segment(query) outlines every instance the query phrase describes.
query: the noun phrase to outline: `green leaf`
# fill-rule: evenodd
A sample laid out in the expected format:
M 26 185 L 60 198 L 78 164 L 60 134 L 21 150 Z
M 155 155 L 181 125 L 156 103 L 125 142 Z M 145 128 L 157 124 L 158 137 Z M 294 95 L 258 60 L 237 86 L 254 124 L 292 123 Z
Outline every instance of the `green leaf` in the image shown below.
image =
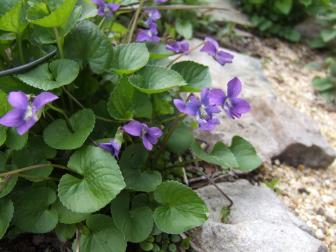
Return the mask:
M 196 92 L 201 90 L 202 88 L 211 86 L 211 77 L 209 71 L 209 67 L 207 66 L 202 65 L 192 61 L 183 61 L 177 63 L 173 65 L 171 69 L 174 70 L 180 74 L 184 79 L 187 83 L 187 86 L 182 87 L 182 90 L 192 92 Z
M 0 117 L 1 117 L 7 113 L 10 109 L 10 106 L 7 100 L 7 94 L 1 90 L 0 91 L 0 105 L 1 103 L 0 110 Z M 0 128 L 0 146 L 1 146 L 6 142 L 7 136 L 7 127 L 1 125 Z
M 300 0 L 300 3 L 304 5 L 306 7 L 307 7 L 313 3 L 313 0 Z
M 313 79 L 313 86 L 316 90 L 320 91 L 324 91 L 329 90 L 334 88 L 334 84 L 332 78 L 328 77 L 325 78 L 317 77 Z
M 65 150 L 69 150 L 76 149 L 82 146 L 92 131 L 94 127 L 95 123 L 95 115 L 91 109 L 83 109 L 78 112 L 71 117 L 70 117 L 69 121 L 71 125 L 72 129 L 69 129 L 65 120 L 61 119 L 56 120 L 47 126 L 43 133 L 44 141 L 51 147 L 57 149 Z
M 213 152 L 208 153 L 206 152 L 202 149 L 194 142 L 192 145 L 192 151 L 195 155 L 197 157 L 200 159 L 209 163 L 217 165 L 224 169 L 233 168 L 237 168 L 238 164 L 233 154 L 229 148 L 229 147 L 220 142 L 216 144 L 215 145 L 212 151 Z
M 93 72 L 99 74 L 103 73 L 106 67 L 106 63 L 109 56 L 111 48 L 112 48 L 111 44 L 107 38 L 94 23 L 87 21 L 83 21 L 77 25 L 75 29 L 67 36 L 65 40 L 64 53 L 66 58 L 72 59 L 77 61 L 83 64 L 89 64 Z
M 153 215 L 152 210 L 148 207 L 142 207 L 129 209 L 130 201 L 130 197 L 129 193 L 125 192 L 120 194 L 112 201 L 111 206 L 111 212 L 113 220 L 116 226 L 125 236 L 126 240 L 134 243 L 138 243 L 143 241 L 151 234 L 153 227 Z
M 251 171 L 259 167 L 262 161 L 257 154 L 253 146 L 249 142 L 242 138 L 238 136 L 234 136 L 232 140 L 231 146 L 229 147 L 222 143 L 218 142 L 210 153 L 208 153 L 203 150 L 195 143 L 192 146 L 192 150 L 195 155 L 199 158 L 209 163 L 217 165 L 224 169 L 233 168 L 246 172 Z
M 90 146 L 75 152 L 71 157 L 68 163 L 68 168 L 81 176 L 76 177 L 69 174 L 63 175 L 59 184 L 58 191 L 59 198 L 65 207 L 75 212 L 82 213 L 89 213 L 97 211 L 107 205 L 125 186 L 123 178 L 117 163 L 113 156 L 99 148 Z
M 7 179 L 0 180 L 0 198 L 2 198 L 9 194 L 14 188 L 17 182 L 18 178 L 17 176 L 12 176 L 14 177 L 5 178 Z
M 28 140 L 28 133 L 27 133 L 23 135 L 22 136 L 18 134 L 14 128 L 10 128 L 7 132 L 6 146 L 11 149 L 14 150 L 19 150 L 23 148 L 26 144 Z
M 72 239 L 75 235 L 76 231 L 76 225 L 70 225 L 62 224 L 58 224 L 56 228 L 55 227 L 55 232 L 57 236 L 60 241 L 65 242 Z
M 7 199 L 0 199 L 0 239 L 2 239 L 2 238 L 6 232 L 13 217 L 14 212 L 14 208 L 13 203 L 11 200 Z
M 50 188 L 46 187 L 33 187 L 23 190 L 15 195 L 14 200 L 15 213 L 14 216 L 14 224 L 18 227 L 24 232 L 39 233 L 44 233 L 49 232 L 55 228 L 58 222 L 58 218 L 56 210 L 50 207 L 56 200 L 56 195 L 54 191 Z
M 105 215 L 99 214 L 95 214 L 97 215 L 92 215 L 87 219 L 86 223 L 88 227 L 89 232 L 82 233 L 80 241 L 80 251 L 83 252 L 125 252 L 127 244 L 125 239 L 123 235 L 115 226 L 111 217 Z M 73 246 L 74 248 L 76 245 L 76 241 L 74 241 Z
M 193 35 L 193 27 L 191 21 L 188 19 L 182 19 L 178 18 L 176 21 L 175 25 L 177 33 L 181 35 L 182 36 L 187 39 L 191 39 Z
M 147 66 L 142 69 L 135 75 L 129 77 L 130 83 L 136 88 L 145 93 L 157 93 L 164 92 L 175 87 L 185 86 L 186 84 L 182 76 L 175 71 L 160 67 L 151 66 Z
M 188 187 L 180 183 L 173 181 L 169 181 L 161 184 L 154 193 L 154 197 L 157 202 L 161 204 L 161 206 L 157 207 L 154 212 L 154 220 L 157 226 L 161 231 L 172 234 L 179 234 L 195 227 L 202 225 L 207 220 L 208 212 L 206 205 L 199 196 Z
M 32 23 L 43 27 L 50 27 L 48 28 L 60 27 L 66 24 L 72 13 L 75 6 L 77 2 L 77 0 L 63 0 L 62 3 L 49 13 L 48 8 L 44 3 L 39 3 L 32 6 L 28 11 L 28 15 L 27 19 Z M 57 1 L 55 2 L 61 2 L 59 1 L 61 0 Z
M 275 9 L 282 13 L 283 14 L 287 15 L 291 11 L 293 3 L 292 0 L 276 0 L 274 4 Z
M 107 63 L 106 70 L 115 72 L 119 74 L 130 74 L 138 70 L 146 65 L 149 59 L 149 53 L 147 48 L 144 43 L 133 43 L 129 44 L 124 44 L 113 47 L 111 54 L 108 59 Z
M 149 51 L 150 55 L 150 59 L 161 59 L 168 58 L 168 57 L 173 55 L 173 52 L 167 49 L 165 44 L 153 43 L 146 43 L 146 45 Z
M 321 37 L 324 42 L 327 43 L 336 38 L 336 29 L 324 29 L 326 30 L 322 30 L 321 33 Z
M 24 31 L 28 24 L 24 16 L 24 10 L 23 5 L 24 5 L 23 1 L 16 1 L 16 2 L 4 15 L 0 16 L 0 30 L 2 30 L 15 33 L 20 34 Z M 4 8 L 2 7 L 0 3 L 0 8 Z
M 177 128 L 175 129 L 168 141 L 167 146 L 171 151 L 178 154 L 182 154 L 189 149 L 194 139 L 192 132 L 192 129 L 188 127 L 184 124 L 182 124 Z
M 130 190 L 145 192 L 150 192 L 156 190 L 157 186 L 161 184 L 162 180 L 161 174 L 157 171 L 145 170 L 145 163 L 148 157 L 148 153 L 141 144 L 134 144 L 127 147 L 122 154 L 120 161 L 120 165 L 126 184 L 126 188 Z
M 107 108 L 110 115 L 114 118 L 118 120 L 131 120 L 134 116 L 138 117 L 142 117 L 151 118 L 152 114 L 152 106 L 149 97 L 145 94 L 141 93 L 130 84 L 127 78 L 123 78 L 117 85 L 114 90 L 113 90 L 107 103 Z
M 74 224 L 82 221 L 86 219 L 89 215 L 90 214 L 82 213 L 77 213 L 65 208 L 58 200 L 54 206 L 58 214 L 59 222 L 65 224 Z
M 27 179 L 31 181 L 36 182 L 42 180 L 50 175 L 53 169 L 53 168 L 50 164 L 46 159 L 50 159 L 55 157 L 56 151 L 48 146 L 44 143 L 42 137 L 36 136 L 31 136 L 29 139 L 28 144 L 22 149 L 18 151 L 13 151 L 12 161 L 16 168 L 20 168 L 32 165 L 39 164 L 49 164 L 44 167 L 21 173 Z
M 47 63 L 40 65 L 32 70 L 23 74 L 17 75 L 18 78 L 25 83 L 33 87 L 41 89 L 46 91 L 58 88 L 65 85 L 71 84 L 75 80 L 79 73 L 79 64 L 73 60 L 65 59 L 60 59 L 50 62 L 52 63 Z
M 170 115 L 174 114 L 175 110 L 172 100 L 172 96 L 166 93 L 161 93 L 159 94 L 155 94 L 151 96 L 152 98 L 154 109 L 155 113 L 158 115 Z

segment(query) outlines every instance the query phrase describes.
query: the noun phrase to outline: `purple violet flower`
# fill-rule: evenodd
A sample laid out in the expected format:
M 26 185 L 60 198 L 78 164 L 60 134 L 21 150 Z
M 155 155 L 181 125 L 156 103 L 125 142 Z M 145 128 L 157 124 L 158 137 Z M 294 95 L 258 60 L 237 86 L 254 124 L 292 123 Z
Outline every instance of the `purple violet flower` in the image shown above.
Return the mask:
M 113 3 L 107 3 L 103 0 L 92 0 L 93 3 L 96 4 L 97 8 L 97 14 L 100 16 L 105 16 L 107 11 L 108 15 L 109 16 L 113 16 L 114 12 L 118 10 L 120 7 L 120 5 Z
M 161 15 L 158 9 L 152 8 L 145 10 L 145 14 L 147 15 L 147 20 L 144 22 L 149 25 L 150 23 L 154 21 L 154 22 L 160 19 L 161 17 Z
M 149 29 L 139 29 L 137 34 L 136 37 L 136 41 L 139 42 L 153 42 L 155 43 L 160 42 L 160 38 L 156 35 L 158 35 L 157 25 L 155 23 L 151 23 L 149 26 Z
M 159 4 L 167 2 L 169 0 L 154 0 L 155 3 Z
M 240 98 L 238 98 L 239 94 L 241 93 L 242 87 L 241 81 L 236 77 L 234 78 L 228 82 L 227 89 L 227 96 L 224 91 L 220 89 L 212 89 L 211 92 L 211 96 L 210 94 L 211 99 L 209 100 L 210 104 L 220 104 L 223 108 L 223 109 L 229 117 L 233 119 L 238 118 L 240 118 L 242 114 L 249 112 L 251 108 L 250 104 L 245 100 Z
M 232 61 L 234 57 L 233 55 L 220 49 L 219 45 L 217 41 L 209 37 L 206 37 L 205 39 L 205 43 L 203 47 L 201 49 L 202 52 L 206 52 L 207 53 L 215 59 L 219 64 L 224 65 L 228 63 L 232 63 Z
M 123 126 L 123 130 L 130 135 L 139 137 L 141 138 L 145 148 L 150 151 L 153 147 L 158 141 L 158 139 L 162 136 L 162 132 L 160 128 L 156 127 L 149 127 L 144 123 L 139 122 L 134 120 L 132 120 L 125 125 Z
M 213 115 L 220 112 L 219 104 L 215 104 L 212 97 L 213 95 L 210 89 L 204 88 L 201 93 L 201 99 L 197 98 L 196 96 L 192 95 L 188 98 L 186 102 L 180 99 L 173 99 L 174 104 L 178 110 L 182 113 L 192 116 L 196 117 L 200 129 L 206 131 L 211 131 L 219 124 L 219 120 Z
M 176 53 L 182 53 L 187 54 L 189 51 L 189 44 L 188 42 L 184 40 L 185 41 L 177 41 L 172 43 L 168 43 L 165 48 Z
M 18 134 L 21 135 L 25 134 L 39 119 L 42 110 L 45 105 L 59 98 L 55 95 L 49 92 L 43 92 L 38 95 L 34 97 L 27 95 L 20 91 L 16 92 L 10 92 L 8 96 L 8 102 L 12 105 L 13 109 L 6 114 L 0 118 L 0 124 L 4 126 L 9 127 L 16 128 Z
M 99 147 L 104 150 L 111 153 L 114 157 L 118 159 L 118 157 L 120 152 L 121 146 L 122 145 L 115 140 L 113 138 L 110 142 L 106 143 L 99 143 L 98 146 Z

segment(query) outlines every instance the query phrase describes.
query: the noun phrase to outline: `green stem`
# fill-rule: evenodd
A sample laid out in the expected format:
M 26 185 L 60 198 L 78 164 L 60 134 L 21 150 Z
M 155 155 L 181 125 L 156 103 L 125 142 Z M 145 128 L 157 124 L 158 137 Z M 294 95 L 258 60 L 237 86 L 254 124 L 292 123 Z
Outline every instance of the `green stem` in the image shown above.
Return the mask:
M 70 93 L 67 89 L 63 87 L 64 92 L 76 103 L 79 107 L 83 109 L 85 108 L 83 104 L 80 104 L 82 103 Z M 99 120 L 107 122 L 114 122 L 114 120 L 106 118 L 96 115 L 94 116 Z
M 25 172 L 36 169 L 45 167 L 50 165 L 56 168 L 66 170 L 70 170 L 65 166 L 57 164 L 36 164 L 38 165 L 33 165 L 18 169 L 6 172 L 0 173 L 0 177 L 5 177 L 19 174 L 20 173 Z
M 59 52 L 60 58 L 62 58 L 63 60 L 64 56 L 63 47 L 64 38 L 60 36 L 58 29 L 55 26 L 53 30 L 54 30 L 55 37 Z
M 70 131 L 74 132 L 73 127 L 71 123 L 69 118 L 65 112 L 65 111 L 51 104 L 46 105 L 51 109 L 63 115 L 64 118 L 68 127 L 70 130 Z
M 21 34 L 17 34 L 17 36 L 16 37 L 19 51 L 19 55 L 21 64 L 24 64 L 25 62 L 23 51 L 22 44 L 22 38 Z
M 100 30 L 106 18 L 104 17 L 103 17 L 98 26 L 98 27 Z
M 130 43 L 132 41 L 133 35 L 135 31 L 138 21 L 140 14 L 144 4 L 145 0 L 140 0 L 139 5 L 137 8 L 137 9 L 135 13 L 133 22 L 129 33 L 128 40 L 127 42 Z
M 175 130 L 180 124 L 182 121 L 186 116 L 187 115 L 184 115 L 180 117 L 176 117 L 175 121 L 173 122 L 171 127 L 170 127 L 161 144 L 161 146 L 157 155 L 155 159 L 156 163 L 158 161 L 161 156 L 164 152 L 167 144 L 171 136 Z
M 199 161 L 199 159 L 194 159 L 185 161 L 169 166 L 165 167 L 165 169 L 172 169 L 186 166 L 187 165 L 191 164 L 197 161 Z

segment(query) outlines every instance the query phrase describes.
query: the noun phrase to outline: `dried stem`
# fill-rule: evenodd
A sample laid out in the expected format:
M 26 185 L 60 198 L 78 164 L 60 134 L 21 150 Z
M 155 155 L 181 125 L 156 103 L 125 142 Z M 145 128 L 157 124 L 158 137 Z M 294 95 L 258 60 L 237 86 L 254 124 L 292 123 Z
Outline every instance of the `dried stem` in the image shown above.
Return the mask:
M 135 16 L 134 14 L 134 19 L 132 23 L 128 37 L 127 43 L 130 43 L 132 41 L 133 35 L 135 31 L 138 21 L 140 14 L 144 4 L 145 0 L 140 0 L 139 5 L 139 6 L 130 7 L 126 7 L 129 8 L 136 9 Z

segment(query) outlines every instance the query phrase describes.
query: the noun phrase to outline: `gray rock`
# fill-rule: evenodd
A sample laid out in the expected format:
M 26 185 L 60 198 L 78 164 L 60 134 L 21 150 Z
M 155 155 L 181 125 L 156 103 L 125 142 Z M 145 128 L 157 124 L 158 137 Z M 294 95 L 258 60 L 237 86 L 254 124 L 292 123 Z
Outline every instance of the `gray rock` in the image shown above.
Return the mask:
M 209 220 L 202 227 L 193 234 L 195 238 L 205 252 L 278 252 L 327 252 L 327 248 L 323 244 L 323 243 L 314 237 L 307 226 L 287 209 L 285 205 L 278 199 L 274 192 L 267 188 L 259 186 L 254 186 L 245 180 L 239 180 L 232 183 L 221 183 L 217 185 L 233 200 L 234 204 L 231 209 L 228 223 L 221 223 L 220 212 L 225 203 L 223 196 L 212 186 L 208 186 L 197 190 L 198 194 L 204 199 L 209 208 L 210 213 Z
M 227 81 L 236 76 L 240 78 L 244 85 L 242 96 L 249 100 L 252 106 L 252 111 L 238 120 L 234 120 L 228 119 L 223 113 L 220 126 L 210 134 L 202 132 L 198 132 L 199 138 L 212 144 L 220 139 L 229 144 L 234 135 L 239 135 L 247 139 L 253 144 L 264 161 L 272 159 L 278 159 L 291 165 L 296 166 L 300 164 L 315 168 L 323 168 L 328 166 L 332 163 L 336 156 L 336 152 L 325 140 L 314 121 L 294 108 L 280 100 L 263 74 L 260 60 L 231 51 L 235 57 L 234 62 L 223 67 L 216 62 L 209 56 L 205 53 L 199 52 L 195 52 L 182 58 L 181 60 L 192 60 L 200 63 L 209 66 L 213 82 L 213 86 L 225 89 Z M 194 40 L 191 45 L 197 45 L 201 41 Z

